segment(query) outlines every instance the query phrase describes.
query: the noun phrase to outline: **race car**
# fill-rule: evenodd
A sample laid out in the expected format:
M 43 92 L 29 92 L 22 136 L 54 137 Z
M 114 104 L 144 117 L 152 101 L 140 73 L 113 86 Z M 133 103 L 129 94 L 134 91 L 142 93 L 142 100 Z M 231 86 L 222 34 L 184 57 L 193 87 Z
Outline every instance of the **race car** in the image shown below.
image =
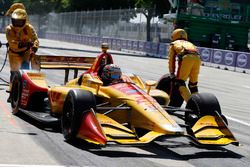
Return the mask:
M 57 86 L 49 86 L 42 71 L 28 70 L 21 70 L 16 73 L 12 82 L 11 99 L 12 113 L 17 114 L 23 112 L 35 119 L 41 122 L 48 124 L 59 123 L 62 128 L 62 133 L 66 141 L 71 141 L 79 138 L 91 143 L 104 146 L 112 142 L 131 145 L 146 144 L 164 138 L 186 136 L 199 146 L 221 146 L 230 144 L 239 145 L 239 143 L 234 136 L 228 127 L 226 118 L 222 114 L 218 100 L 213 94 L 207 93 L 194 94 L 187 103 L 185 108 L 178 107 L 169 105 L 172 99 L 165 91 L 154 88 L 164 86 L 160 80 L 156 87 L 157 82 L 153 81 L 143 81 L 137 74 L 122 74 L 121 81 L 108 85 L 104 85 L 100 75 L 101 71 L 105 63 L 114 64 L 112 56 L 84 57 L 52 56 L 46 55 L 39 55 L 40 69 L 65 69 L 65 84 Z M 74 78 L 68 82 L 69 70 L 74 70 Z M 170 85 L 168 77 L 164 77 L 164 81 L 166 86 Z M 78 70 L 85 70 L 79 77 Z

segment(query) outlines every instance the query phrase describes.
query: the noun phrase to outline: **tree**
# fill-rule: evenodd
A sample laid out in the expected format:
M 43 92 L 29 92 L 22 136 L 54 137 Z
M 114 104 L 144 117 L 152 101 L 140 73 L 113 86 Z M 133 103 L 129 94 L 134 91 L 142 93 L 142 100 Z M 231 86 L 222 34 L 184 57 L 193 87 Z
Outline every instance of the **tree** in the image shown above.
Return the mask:
M 161 17 L 164 15 L 162 14 L 168 13 L 168 12 L 170 8 L 170 3 L 166 0 L 134 0 L 136 1 L 135 6 L 141 9 L 137 12 L 140 12 L 144 14 L 146 18 L 146 23 L 147 37 L 147 41 L 151 41 L 150 33 L 151 31 L 151 27 L 150 23 L 152 18 L 157 16 Z
M 17 2 L 23 3 L 25 6 L 29 14 L 46 14 L 53 11 L 58 12 L 80 11 L 89 10 L 102 10 L 117 9 L 121 9 L 134 8 L 134 0 L 83 0 L 2 0 L 2 4 L 0 0 L 0 8 L 5 10 L 3 11 L 7 11 L 11 4 Z M 3 9 L 2 5 L 5 1 L 5 6 Z
M 73 11 L 78 10 L 76 11 L 87 10 L 102 10 L 117 9 L 121 9 L 134 8 L 134 0 L 86 0 L 82 1 L 76 0 L 70 0 L 71 2 L 71 10 Z
M 150 33 L 151 31 L 150 22 L 152 18 L 157 16 L 161 17 L 170 10 L 170 4 L 168 0 L 5 0 L 1 2 L 9 2 L 4 4 L 5 6 L 3 9 L 6 11 L 12 3 L 19 2 L 23 3 L 27 10 L 28 14 L 37 14 L 42 16 L 47 14 L 53 11 L 56 12 L 82 11 L 100 10 L 119 9 L 126 9 L 131 8 L 129 9 L 141 8 L 139 12 L 143 13 L 145 15 L 147 22 L 147 41 L 151 41 Z M 123 17 L 128 20 L 136 14 L 131 9 L 132 13 L 125 13 Z M 113 19 L 114 21 L 117 19 Z
M 25 5 L 26 9 L 29 14 L 35 14 L 44 15 L 48 13 L 53 11 L 60 12 L 69 10 L 71 0 L 4 0 L 4 1 L 2 0 L 2 2 L 5 2 L 5 8 L 3 8 L 5 12 L 7 11 L 10 6 L 14 3 L 22 3 Z M 1 1 L 0 4 L 1 6 Z
M 8 0 L 1 0 L 0 3 L 1 15 L 4 15 L 6 13 L 4 12 L 8 10 L 10 5 L 12 4 L 12 1 Z
M 42 14 L 42 15 L 46 13 L 51 11 L 51 1 L 39 0 L 33 0 L 31 3 L 31 0 L 14 0 L 13 3 L 19 2 L 17 3 L 23 3 L 26 9 L 28 14 Z

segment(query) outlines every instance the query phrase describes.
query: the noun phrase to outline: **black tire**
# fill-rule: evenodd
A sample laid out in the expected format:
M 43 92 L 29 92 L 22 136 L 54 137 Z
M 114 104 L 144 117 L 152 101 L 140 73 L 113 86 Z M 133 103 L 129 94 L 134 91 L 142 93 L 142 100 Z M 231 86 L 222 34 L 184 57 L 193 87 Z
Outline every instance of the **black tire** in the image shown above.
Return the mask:
M 185 122 L 186 124 L 191 126 L 192 127 L 197 120 L 203 116 L 208 115 L 216 115 L 215 111 L 219 112 L 217 113 L 221 115 L 222 115 L 220 105 L 217 99 L 213 94 L 209 93 L 199 93 L 197 94 L 193 94 L 189 99 L 186 106 L 186 109 L 190 109 L 193 111 L 191 112 L 186 112 L 185 115 Z M 224 119 L 225 117 L 223 116 L 222 118 Z
M 96 108 L 96 101 L 94 96 L 92 92 L 84 90 L 76 89 L 72 90 L 70 90 L 67 95 L 66 99 L 64 103 L 63 111 L 61 120 L 62 132 L 66 141 L 71 141 L 75 139 L 80 126 L 80 125 L 84 112 L 92 108 L 95 110 Z
M 183 101 L 182 95 L 181 97 L 179 90 L 175 87 L 174 81 L 171 79 L 169 74 L 166 74 L 162 76 L 158 82 L 156 86 L 156 90 L 157 89 L 161 90 L 165 92 L 169 95 L 171 94 L 170 99 L 170 101 L 169 106 L 180 107 L 183 103 L 184 99 Z M 171 89 L 172 91 L 170 94 Z
M 21 100 L 22 88 L 22 81 L 20 72 L 14 72 L 13 76 L 12 85 L 11 92 L 10 90 L 11 96 L 10 94 L 11 98 L 11 102 L 12 112 L 15 116 L 16 115 L 19 113 L 20 102 Z

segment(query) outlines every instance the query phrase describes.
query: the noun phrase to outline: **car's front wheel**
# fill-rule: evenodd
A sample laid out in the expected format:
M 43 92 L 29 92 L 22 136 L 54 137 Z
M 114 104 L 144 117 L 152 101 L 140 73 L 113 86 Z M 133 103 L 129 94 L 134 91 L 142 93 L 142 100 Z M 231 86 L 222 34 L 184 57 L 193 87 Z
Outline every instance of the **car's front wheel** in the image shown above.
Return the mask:
M 10 98 L 11 96 L 11 101 L 12 113 L 15 115 L 17 115 L 19 111 L 20 104 L 22 91 L 22 81 L 20 72 L 15 72 L 13 75 L 12 85 L 10 93 L 11 93 Z
M 186 109 L 189 109 L 193 111 L 191 112 L 186 112 L 185 115 L 185 123 L 190 126 L 192 127 L 196 122 L 197 120 L 203 116 L 208 115 L 217 115 L 216 112 L 220 115 L 225 122 L 226 124 L 227 122 L 226 118 L 223 114 L 222 116 L 220 105 L 217 99 L 213 94 L 209 93 L 196 93 L 198 94 L 193 94 L 189 99 L 186 105 Z
M 64 138 L 68 141 L 74 140 L 75 139 L 80 126 L 81 122 L 84 112 L 91 109 L 91 108 L 96 109 L 96 103 L 94 95 L 89 91 L 77 89 L 73 89 L 75 90 L 70 90 L 67 95 L 64 105 L 63 110 L 61 121 L 62 131 Z

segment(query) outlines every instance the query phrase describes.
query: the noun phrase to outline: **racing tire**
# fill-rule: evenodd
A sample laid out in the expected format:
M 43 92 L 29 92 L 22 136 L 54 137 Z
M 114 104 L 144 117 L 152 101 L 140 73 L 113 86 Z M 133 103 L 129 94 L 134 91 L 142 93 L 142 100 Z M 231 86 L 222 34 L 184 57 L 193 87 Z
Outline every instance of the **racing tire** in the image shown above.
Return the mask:
M 92 92 L 84 90 L 78 89 L 73 89 L 68 92 L 64 105 L 63 110 L 61 121 L 62 132 L 66 141 L 71 141 L 75 140 L 81 123 L 84 112 L 91 109 L 91 108 L 96 109 L 96 102 L 95 97 Z
M 190 126 L 192 127 L 196 122 L 197 120 L 203 116 L 208 115 L 217 115 L 215 111 L 220 115 L 227 125 L 227 121 L 225 116 L 223 114 L 222 116 L 220 105 L 217 99 L 213 94 L 209 93 L 199 93 L 191 95 L 186 105 L 186 109 L 190 109 L 193 111 L 191 112 L 185 112 L 185 123 Z
M 21 74 L 18 70 L 18 72 L 14 72 L 13 76 L 11 92 L 9 93 L 11 93 L 10 97 L 11 95 L 11 100 L 12 114 L 17 115 L 19 112 L 20 103 L 21 99 L 22 89 L 22 81 Z
M 184 100 L 183 99 L 181 95 L 180 94 L 179 90 L 174 86 L 175 84 L 174 85 L 174 80 L 170 78 L 170 75 L 168 74 L 166 74 L 162 76 L 158 82 L 156 86 L 156 90 L 157 89 L 161 90 L 165 92 L 169 95 L 170 95 L 170 101 L 169 106 L 178 107 L 180 107 L 183 103 Z M 170 93 L 171 91 L 172 89 L 172 93 Z

